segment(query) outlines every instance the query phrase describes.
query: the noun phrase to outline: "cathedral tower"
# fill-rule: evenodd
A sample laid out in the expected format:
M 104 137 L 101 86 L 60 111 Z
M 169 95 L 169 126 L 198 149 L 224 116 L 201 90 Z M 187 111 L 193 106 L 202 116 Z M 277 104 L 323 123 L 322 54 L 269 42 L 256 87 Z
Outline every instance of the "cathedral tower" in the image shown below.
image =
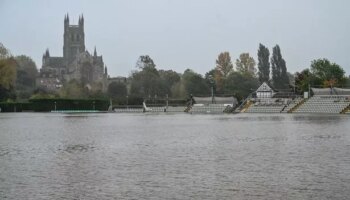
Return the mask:
M 65 17 L 64 22 L 64 38 L 63 55 L 65 62 L 66 60 L 66 65 L 73 61 L 77 54 L 78 54 L 85 51 L 85 44 L 84 23 L 84 19 L 83 15 L 79 17 L 78 25 L 70 25 L 69 22 L 69 18 L 68 13 Z

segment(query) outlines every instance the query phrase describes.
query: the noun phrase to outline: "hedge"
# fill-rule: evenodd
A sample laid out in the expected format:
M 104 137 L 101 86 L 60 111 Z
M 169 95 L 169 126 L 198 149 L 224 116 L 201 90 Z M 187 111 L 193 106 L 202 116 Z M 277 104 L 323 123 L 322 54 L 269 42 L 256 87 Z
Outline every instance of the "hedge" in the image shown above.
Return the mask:
M 92 110 L 107 111 L 109 106 L 109 101 L 107 100 L 95 99 L 31 99 L 29 101 L 31 105 L 32 110 L 36 112 L 47 112 L 55 110 Z
M 0 102 L 0 108 L 1 112 L 22 112 L 24 110 L 30 110 L 30 103 L 24 103 L 8 102 Z

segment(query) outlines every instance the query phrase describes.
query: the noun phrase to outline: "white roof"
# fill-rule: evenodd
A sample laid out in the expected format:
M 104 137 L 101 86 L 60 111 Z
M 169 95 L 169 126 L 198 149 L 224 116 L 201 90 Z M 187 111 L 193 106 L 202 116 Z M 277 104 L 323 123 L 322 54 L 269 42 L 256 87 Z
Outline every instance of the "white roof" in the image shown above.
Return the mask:
M 258 92 L 273 92 L 273 89 L 265 82 L 255 91 Z

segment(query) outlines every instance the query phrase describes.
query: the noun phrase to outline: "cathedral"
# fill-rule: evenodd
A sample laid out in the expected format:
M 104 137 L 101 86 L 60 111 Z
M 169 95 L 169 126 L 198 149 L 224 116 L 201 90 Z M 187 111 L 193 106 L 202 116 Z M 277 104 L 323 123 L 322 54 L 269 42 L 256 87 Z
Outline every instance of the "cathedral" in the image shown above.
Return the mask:
M 40 75 L 37 81 L 37 86 L 46 88 L 52 90 L 56 90 L 63 86 L 63 83 L 68 82 L 74 79 L 82 83 L 87 87 L 91 87 L 92 84 L 99 83 L 104 91 L 105 91 L 108 77 L 107 68 L 104 64 L 102 56 L 97 54 L 96 47 L 95 47 L 93 55 L 88 52 L 85 47 L 84 19 L 83 15 L 79 17 L 78 25 L 71 25 L 69 22 L 69 17 L 67 13 L 64 19 L 64 32 L 63 53 L 63 57 L 56 57 L 50 56 L 49 50 L 47 49 L 42 58 L 42 67 L 40 71 Z

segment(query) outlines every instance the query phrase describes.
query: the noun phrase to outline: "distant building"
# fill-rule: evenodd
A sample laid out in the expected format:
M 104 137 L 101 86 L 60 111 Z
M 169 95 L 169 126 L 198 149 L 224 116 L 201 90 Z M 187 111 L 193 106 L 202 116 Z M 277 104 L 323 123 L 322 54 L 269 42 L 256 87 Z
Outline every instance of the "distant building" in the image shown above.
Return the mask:
M 67 13 L 64 19 L 64 34 L 63 57 L 56 57 L 50 56 L 49 50 L 47 49 L 42 58 L 42 67 L 40 70 L 40 75 L 37 81 L 37 86 L 41 87 L 45 87 L 52 90 L 62 87 L 63 83 L 74 79 L 88 86 L 94 83 L 102 83 L 102 89 L 106 90 L 108 82 L 107 68 L 104 64 L 102 55 L 99 56 L 95 47 L 93 55 L 88 52 L 85 48 L 84 18 L 83 16 L 79 17 L 78 25 L 69 25 L 69 17 Z
M 275 92 L 265 81 L 256 91 L 256 97 L 259 98 L 272 98 L 274 96 Z

